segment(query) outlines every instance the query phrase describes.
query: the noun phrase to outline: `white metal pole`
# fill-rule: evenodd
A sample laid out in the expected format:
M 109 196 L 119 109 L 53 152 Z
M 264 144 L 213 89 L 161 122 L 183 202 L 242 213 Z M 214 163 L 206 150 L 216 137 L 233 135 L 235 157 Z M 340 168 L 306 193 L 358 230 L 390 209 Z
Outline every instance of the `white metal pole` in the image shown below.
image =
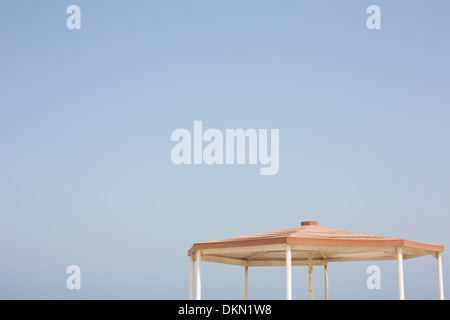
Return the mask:
M 190 257 L 190 281 L 189 296 L 189 300 L 193 300 L 194 294 L 194 254 L 191 254 Z
M 443 281 L 442 262 L 441 253 L 439 252 L 437 252 L 436 258 L 437 258 L 438 276 L 439 295 L 439 299 L 442 300 L 444 300 L 444 294 Z
M 312 257 L 312 253 L 310 250 L 308 253 L 308 273 L 309 291 L 309 300 L 313 300 L 313 272 Z
M 398 274 L 399 294 L 399 300 L 404 300 L 404 289 L 403 270 L 403 260 L 402 249 L 403 248 L 399 247 L 397 249 L 397 258 L 398 270 Z
M 324 299 L 327 300 L 328 300 L 328 265 L 327 261 L 325 261 L 324 268 L 324 287 L 325 285 L 324 292 Z
M 245 266 L 245 274 L 244 291 L 244 300 L 248 300 L 248 266 Z
M 196 261 L 197 259 L 196 266 L 196 300 L 201 300 L 201 253 L 199 249 L 196 254 Z
M 292 270 L 291 251 L 291 246 L 287 243 L 286 250 L 286 299 L 288 300 L 292 300 Z

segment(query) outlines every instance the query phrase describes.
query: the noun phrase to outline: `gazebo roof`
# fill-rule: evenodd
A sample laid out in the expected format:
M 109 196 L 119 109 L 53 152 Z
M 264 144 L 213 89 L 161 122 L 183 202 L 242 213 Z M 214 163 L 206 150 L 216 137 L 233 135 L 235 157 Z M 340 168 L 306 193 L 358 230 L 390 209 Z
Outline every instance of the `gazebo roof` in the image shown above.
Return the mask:
M 203 261 L 207 261 L 237 265 L 250 266 L 285 266 L 285 249 L 287 244 L 291 245 L 292 251 L 292 265 L 308 265 L 308 257 L 312 257 L 314 265 L 321 265 L 327 262 L 340 261 L 358 261 L 397 260 L 397 248 L 402 247 L 403 259 L 408 259 L 426 255 L 435 255 L 439 252 L 444 251 L 444 245 L 439 245 L 413 241 L 397 238 L 373 235 L 362 233 L 345 231 L 322 227 L 315 221 L 303 221 L 300 226 L 292 228 L 205 242 L 195 243 L 188 252 L 189 256 L 201 249 Z

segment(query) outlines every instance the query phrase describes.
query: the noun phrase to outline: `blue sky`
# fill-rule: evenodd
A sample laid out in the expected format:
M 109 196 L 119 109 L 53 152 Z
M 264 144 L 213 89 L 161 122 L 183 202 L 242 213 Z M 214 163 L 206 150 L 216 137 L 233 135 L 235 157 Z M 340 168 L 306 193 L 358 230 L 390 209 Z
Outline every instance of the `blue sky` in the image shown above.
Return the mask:
M 450 175 L 450 99 L 448 95 L 450 79 L 449 5 L 447 1 L 376 1 L 179 1 L 0 1 L 0 249 L 1 253 L 0 298 L 41 299 L 187 299 L 190 273 L 187 251 L 193 243 L 296 226 L 303 220 L 316 220 L 325 227 L 390 236 L 446 245 L 449 241 Z M 280 130 L 280 168 L 277 176 L 260 176 L 258 165 L 175 166 L 171 161 L 171 132 L 179 127 L 192 130 L 194 120 L 202 120 L 204 128 L 276 128 Z M 338 263 L 330 265 L 330 299 L 397 299 L 396 262 L 384 262 Z M 203 298 L 216 299 L 241 298 L 243 275 L 242 268 L 203 263 Z M 438 291 L 435 258 L 425 257 L 405 262 L 405 297 L 412 299 L 436 299 Z M 249 298 L 282 300 L 285 296 L 284 268 L 262 268 L 249 271 Z M 293 270 L 293 299 L 307 298 L 307 268 Z M 366 267 L 375 263 L 382 268 L 382 290 L 366 289 Z M 81 266 L 82 290 L 67 290 L 65 269 L 72 264 Z M 373 3 L 381 7 L 381 30 L 366 29 L 366 8 Z M 81 30 L 66 29 L 67 7 L 73 3 L 81 7 Z M 317 298 L 321 297 L 322 270 L 317 267 Z M 443 256 L 445 287 L 450 269 L 445 252 Z

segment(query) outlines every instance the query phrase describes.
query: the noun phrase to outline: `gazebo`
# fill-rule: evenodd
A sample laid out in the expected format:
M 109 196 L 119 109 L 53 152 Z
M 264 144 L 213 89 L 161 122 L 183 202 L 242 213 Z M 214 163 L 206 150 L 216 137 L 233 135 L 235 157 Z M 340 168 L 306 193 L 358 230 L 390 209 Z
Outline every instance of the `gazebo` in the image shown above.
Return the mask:
M 245 271 L 244 294 L 244 299 L 248 299 L 248 268 L 260 266 L 286 266 L 286 300 L 292 300 L 292 266 L 308 266 L 309 292 L 309 299 L 313 299 L 313 266 L 324 266 L 325 299 L 328 299 L 328 263 L 340 261 L 360 261 L 397 260 L 399 295 L 400 300 L 404 300 L 403 265 L 403 260 L 428 255 L 434 256 L 437 260 L 439 299 L 443 300 L 444 296 L 441 253 L 445 250 L 443 245 L 431 244 L 401 239 L 333 229 L 322 227 L 315 221 L 303 221 L 300 226 L 292 228 L 280 230 L 199 243 L 195 243 L 187 252 L 190 259 L 190 300 L 194 299 L 194 272 L 195 274 L 195 299 L 201 300 L 201 262 L 206 261 L 225 264 L 243 266 Z

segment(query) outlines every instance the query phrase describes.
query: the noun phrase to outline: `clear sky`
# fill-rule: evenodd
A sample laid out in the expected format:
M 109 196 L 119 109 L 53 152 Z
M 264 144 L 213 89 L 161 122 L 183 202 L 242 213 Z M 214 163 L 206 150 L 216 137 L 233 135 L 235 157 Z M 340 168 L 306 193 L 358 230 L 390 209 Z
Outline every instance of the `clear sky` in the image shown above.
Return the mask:
M 192 243 L 298 226 L 302 220 L 316 220 L 326 227 L 448 245 L 450 240 L 450 96 L 450 3 L 446 1 L 300 1 L 296 0 L 158 1 L 0 1 L 0 282 L 0 299 L 187 299 L 189 284 L 189 260 L 186 254 Z M 280 166 L 277 176 L 260 176 L 259 165 L 174 165 L 171 160 L 171 132 L 179 127 L 192 131 L 194 120 L 202 120 L 204 128 L 247 128 L 280 129 Z M 396 261 L 380 262 L 337 263 L 329 265 L 330 299 L 397 299 Z M 207 299 L 240 299 L 243 295 L 243 271 L 241 267 L 203 263 L 203 297 Z M 404 262 L 406 299 L 436 299 L 438 295 L 436 261 L 430 256 Z M 285 299 L 285 269 L 280 267 L 249 270 L 249 299 Z M 293 299 L 307 299 L 307 268 L 293 268 Z M 81 290 L 66 289 L 66 267 L 75 264 L 81 268 Z M 381 266 L 381 290 L 366 289 L 367 268 L 370 264 Z M 366 7 L 376 3 L 381 9 L 381 30 L 368 30 Z M 73 3 L 81 8 L 81 30 L 68 30 L 66 8 Z M 315 268 L 315 297 L 322 298 L 322 268 Z M 445 287 L 450 290 L 450 261 L 444 251 L 443 258 Z

